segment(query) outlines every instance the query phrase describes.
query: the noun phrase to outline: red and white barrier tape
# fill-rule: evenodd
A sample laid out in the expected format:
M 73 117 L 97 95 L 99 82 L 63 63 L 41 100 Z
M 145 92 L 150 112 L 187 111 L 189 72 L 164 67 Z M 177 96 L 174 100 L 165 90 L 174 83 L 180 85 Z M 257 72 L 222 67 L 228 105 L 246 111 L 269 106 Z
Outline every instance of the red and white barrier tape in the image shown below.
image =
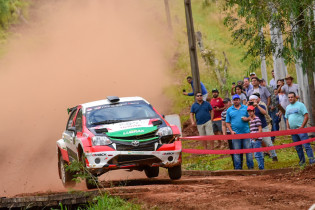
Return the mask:
M 225 140 L 238 139 L 257 138 L 262 137 L 277 136 L 290 135 L 302 133 L 308 133 L 315 132 L 315 127 L 310 127 L 306 128 L 296 129 L 277 131 L 270 132 L 250 133 L 243 134 L 225 135 L 218 135 L 202 136 L 198 136 L 182 137 L 179 139 L 184 140 L 201 140 L 199 141 L 208 140 Z
M 271 150 L 275 150 L 285 148 L 291 147 L 315 141 L 315 138 L 311 138 L 311 139 L 304 140 L 297 142 L 286 144 L 269 147 L 258 148 L 248 149 L 229 150 L 209 150 L 191 149 L 182 149 L 182 152 L 186 153 L 197 154 L 238 154 L 245 153 L 262 152 Z
M 226 135 L 219 135 L 203 136 L 199 136 L 183 137 L 180 139 L 185 140 L 198 140 L 202 141 L 209 140 L 220 140 L 243 139 L 254 138 L 274 136 L 290 135 L 302 133 L 306 133 L 315 132 L 315 127 L 307 127 L 309 128 L 294 129 L 290 130 L 276 131 L 271 132 L 251 133 L 244 134 Z M 189 149 L 182 149 L 182 151 L 186 153 L 197 154 L 238 154 L 245 153 L 262 152 L 271 150 L 275 150 L 285 148 L 291 147 L 308 143 L 315 141 L 315 138 L 305 140 L 301 141 L 287 144 L 280 145 L 269 147 L 257 148 L 249 149 L 227 150 L 211 150 Z

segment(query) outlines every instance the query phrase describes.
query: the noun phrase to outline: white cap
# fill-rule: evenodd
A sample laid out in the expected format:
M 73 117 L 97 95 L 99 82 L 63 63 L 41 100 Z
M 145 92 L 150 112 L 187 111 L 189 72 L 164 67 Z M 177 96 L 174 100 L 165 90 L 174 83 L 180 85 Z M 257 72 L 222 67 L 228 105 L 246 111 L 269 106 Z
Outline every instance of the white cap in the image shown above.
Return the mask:
M 257 100 L 259 98 L 255 95 L 251 95 L 249 98 L 249 100 L 253 100 L 251 99 Z

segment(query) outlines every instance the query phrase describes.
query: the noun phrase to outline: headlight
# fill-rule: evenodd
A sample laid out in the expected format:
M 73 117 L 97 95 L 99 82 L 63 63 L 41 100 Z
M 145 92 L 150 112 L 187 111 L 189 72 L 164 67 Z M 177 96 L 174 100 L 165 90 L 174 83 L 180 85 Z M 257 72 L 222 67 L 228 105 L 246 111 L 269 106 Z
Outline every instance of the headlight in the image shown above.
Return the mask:
M 108 145 L 112 143 L 110 139 L 108 137 L 104 136 L 96 136 L 92 137 L 92 141 L 94 147 L 95 146 Z
M 163 127 L 158 130 L 156 134 L 160 136 L 160 137 L 165 136 L 173 135 L 172 129 L 171 128 L 167 126 L 168 127 Z

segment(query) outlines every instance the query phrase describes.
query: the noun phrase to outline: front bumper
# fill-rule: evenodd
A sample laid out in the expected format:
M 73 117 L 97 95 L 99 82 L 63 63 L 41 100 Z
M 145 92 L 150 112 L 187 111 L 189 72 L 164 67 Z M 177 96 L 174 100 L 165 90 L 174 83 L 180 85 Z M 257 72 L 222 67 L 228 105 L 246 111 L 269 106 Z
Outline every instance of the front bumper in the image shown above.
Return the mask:
M 101 173 L 105 170 L 106 171 L 115 169 L 130 168 L 139 168 L 147 166 L 158 166 L 167 168 L 182 164 L 181 163 L 181 153 L 182 149 L 180 141 L 176 141 L 172 144 L 167 144 L 161 147 L 156 151 L 111 151 L 93 152 L 85 153 L 86 159 L 86 165 L 88 169 L 97 173 Z

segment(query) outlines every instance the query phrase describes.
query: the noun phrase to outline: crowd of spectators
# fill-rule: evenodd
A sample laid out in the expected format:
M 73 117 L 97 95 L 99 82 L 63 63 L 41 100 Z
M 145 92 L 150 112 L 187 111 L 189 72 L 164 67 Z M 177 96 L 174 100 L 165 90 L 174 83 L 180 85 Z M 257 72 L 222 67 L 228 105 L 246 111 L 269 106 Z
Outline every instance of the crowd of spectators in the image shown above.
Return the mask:
M 294 78 L 288 74 L 284 79 L 275 80 L 274 76 L 274 72 L 272 69 L 272 78 L 268 84 L 264 79 L 259 79 L 254 72 L 250 73 L 250 77 L 245 77 L 236 83 L 232 83 L 231 94 L 231 98 L 228 97 L 223 99 L 219 96 L 219 90 L 215 88 L 211 91 L 212 95 L 208 97 L 208 92 L 201 82 L 202 89 L 201 93 L 194 93 L 192 77 L 187 77 L 187 81 L 192 87 L 192 92 L 188 93 L 183 89 L 183 95 L 195 96 L 195 103 L 191 106 L 190 119 L 192 125 L 197 125 L 199 135 L 228 135 L 278 131 L 280 127 L 279 123 L 283 120 L 286 129 L 295 129 L 305 127 L 308 120 L 308 112 L 304 104 L 298 101 L 299 99 L 298 85 L 293 83 Z M 222 140 L 212 141 L 203 141 L 204 148 L 212 150 L 216 148 L 222 149 L 227 146 L 231 149 L 242 149 L 259 148 L 263 146 L 273 146 L 276 137 L 261 137 L 254 139 L 245 138 L 243 139 L 233 139 L 226 142 Z M 246 163 L 249 170 L 254 168 L 253 153 L 247 153 L 246 155 L 240 154 L 231 155 L 233 163 L 234 169 L 243 169 L 243 156 L 246 156 Z M 295 147 L 300 161 L 300 165 L 305 164 L 305 158 L 303 148 L 305 148 L 310 164 L 315 163 L 314 155 L 310 143 L 301 145 Z M 275 149 L 268 152 L 260 152 L 254 153 L 254 156 L 257 161 L 259 169 L 264 169 L 264 157 L 269 156 L 274 161 L 279 161 Z M 304 140 L 309 138 L 307 134 L 297 134 L 291 136 L 294 142 Z

